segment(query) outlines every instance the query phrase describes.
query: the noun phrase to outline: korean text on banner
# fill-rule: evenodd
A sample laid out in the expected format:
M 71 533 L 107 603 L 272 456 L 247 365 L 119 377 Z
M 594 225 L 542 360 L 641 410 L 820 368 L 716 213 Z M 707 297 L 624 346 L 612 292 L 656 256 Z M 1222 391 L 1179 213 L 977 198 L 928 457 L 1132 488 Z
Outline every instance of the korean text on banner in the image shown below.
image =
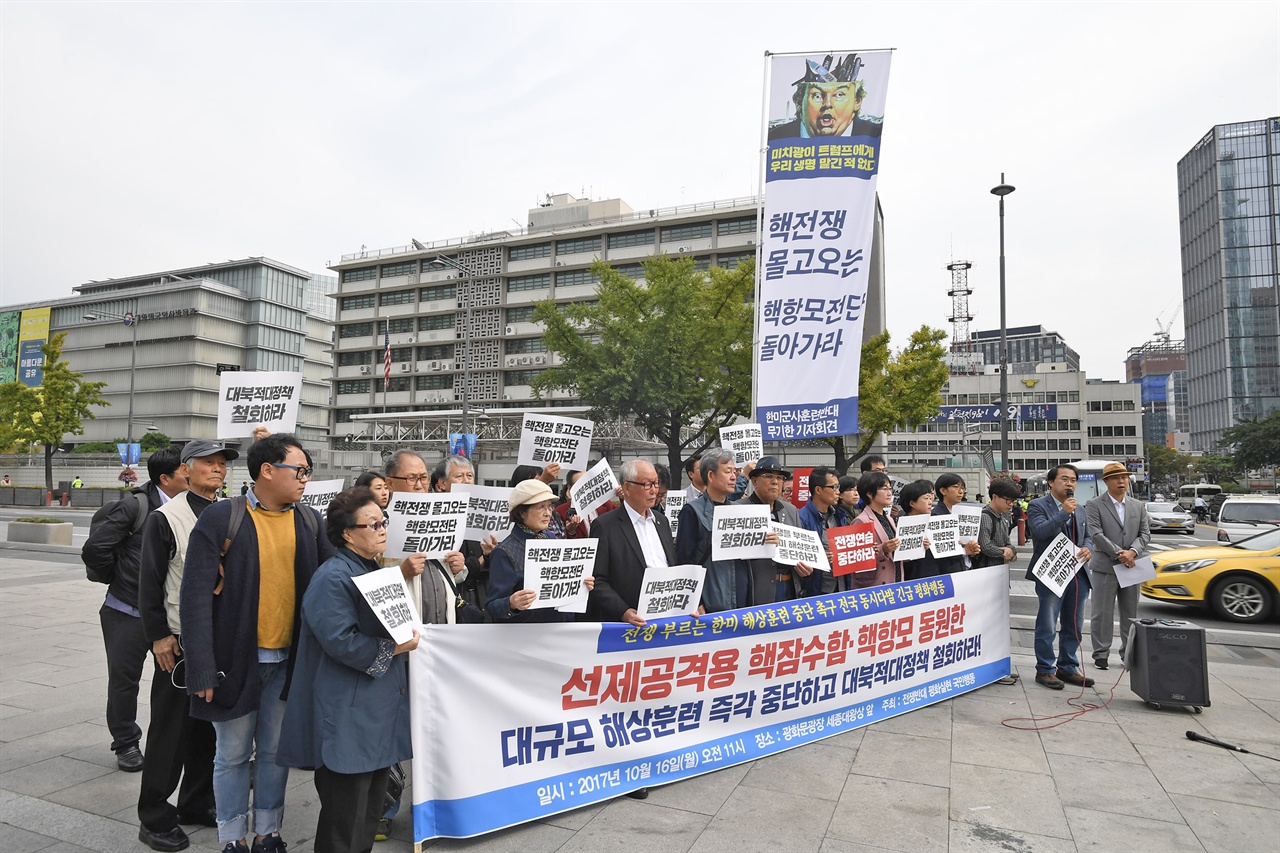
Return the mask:
M 399 567 L 391 567 L 352 577 L 353 581 L 396 644 L 401 644 L 411 640 L 414 627 L 421 622 Z
M 678 517 L 686 502 L 686 494 L 675 492 L 669 492 L 666 498 L 664 506 L 664 510 L 671 527 L 671 534 L 673 538 L 677 535 L 678 527 Z
M 504 487 L 492 487 L 468 484 L 453 486 L 449 494 L 467 497 L 468 503 L 466 527 L 464 538 L 469 541 L 483 541 L 490 536 L 495 536 L 500 540 L 504 539 L 512 527 L 509 515 L 509 500 L 511 489 Z
M 544 414 L 526 413 L 523 420 L 517 463 L 543 467 L 555 463 L 567 469 L 585 470 L 589 462 L 591 442 L 594 425 L 592 421 Z
M 606 458 L 602 458 L 599 462 L 584 474 L 570 489 L 570 504 L 580 515 L 590 521 L 598 515 L 597 510 L 605 503 L 614 497 L 619 486 L 618 482 Z
M 757 384 L 756 413 L 766 441 L 809 439 L 858 433 L 857 397 L 864 313 L 867 305 L 876 204 L 875 198 L 891 55 L 889 51 L 771 56 L 766 111 L 768 117 L 762 259 L 755 356 Z
M 925 548 L 924 541 L 928 534 L 930 516 L 908 516 L 904 515 L 897 520 L 897 536 L 900 544 L 894 554 L 895 559 L 909 561 L 923 558 L 925 554 Z
M 978 539 L 981 521 L 982 507 L 968 504 L 959 504 L 952 509 L 952 515 L 959 519 L 958 540 L 960 544 L 965 544 Z
M 647 566 L 642 581 L 639 603 L 636 609 L 639 616 L 646 620 L 683 615 L 691 615 L 698 609 L 707 570 L 701 565 L 678 565 L 663 567 Z
M 719 428 L 719 437 L 722 447 L 734 453 L 735 465 L 740 467 L 748 463 L 754 463 L 764 456 L 761 424 L 755 423 L 747 423 Z
M 303 374 L 296 372 L 260 371 L 226 371 L 219 376 L 218 426 L 218 438 L 252 437 L 255 427 L 264 426 L 272 433 L 292 433 L 296 427 Z
M 403 557 L 422 552 L 428 559 L 439 559 L 449 552 L 459 550 L 464 536 L 469 501 L 467 496 L 448 493 L 397 493 L 392 496 L 387 508 L 389 524 L 385 557 Z
M 327 513 L 327 507 L 339 493 L 343 490 L 344 480 L 338 479 L 331 480 L 311 480 L 307 482 L 300 503 L 313 507 L 324 517 Z
M 691 618 L 664 620 L 643 626 L 586 623 L 454 626 L 430 625 L 411 659 L 414 839 L 473 836 L 749 761 L 912 711 L 985 685 L 1010 672 L 1008 571 L 993 568 Z M 446 721 L 465 722 L 466 737 Z
M 536 591 L 536 597 L 529 609 L 554 608 L 563 612 L 585 613 L 588 599 L 588 590 L 582 579 L 592 574 L 599 539 L 567 540 L 530 540 L 526 543 L 524 574 L 525 589 Z
M 1051 590 L 1056 596 L 1061 597 L 1066 586 L 1082 565 L 1076 556 L 1080 549 L 1065 535 L 1060 532 L 1050 543 L 1038 560 L 1032 567 L 1032 575 Z
M 803 563 L 809 567 L 826 571 L 830 569 L 829 561 L 818 534 L 810 530 L 771 521 L 769 527 L 779 538 L 774 558 L 776 562 L 791 565 Z
M 831 556 L 833 574 L 838 576 L 859 572 L 875 570 L 877 561 L 874 528 L 872 523 L 862 523 L 848 526 L 828 529 L 827 535 Z M 822 565 L 814 567 L 823 569 Z
M 936 515 L 928 517 L 928 536 L 930 540 L 930 549 L 935 557 L 942 558 L 962 555 L 965 551 L 958 538 L 960 523 L 958 517 L 951 515 Z
M 743 505 L 715 506 L 713 513 L 712 550 L 712 561 L 739 559 L 773 558 L 777 547 L 764 541 L 770 529 L 770 507 L 763 505 Z

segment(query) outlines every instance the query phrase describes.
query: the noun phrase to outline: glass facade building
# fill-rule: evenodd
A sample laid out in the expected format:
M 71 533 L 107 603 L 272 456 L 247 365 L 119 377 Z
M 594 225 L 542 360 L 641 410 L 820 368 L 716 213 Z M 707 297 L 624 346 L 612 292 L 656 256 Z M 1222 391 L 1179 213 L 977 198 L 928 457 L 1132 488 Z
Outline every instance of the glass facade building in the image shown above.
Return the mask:
M 1193 450 L 1214 451 L 1225 429 L 1244 420 L 1265 417 L 1280 408 L 1280 288 L 1277 277 L 1280 218 L 1280 116 L 1262 120 L 1214 126 L 1177 165 L 1184 315 L 1186 328 L 1189 425 Z

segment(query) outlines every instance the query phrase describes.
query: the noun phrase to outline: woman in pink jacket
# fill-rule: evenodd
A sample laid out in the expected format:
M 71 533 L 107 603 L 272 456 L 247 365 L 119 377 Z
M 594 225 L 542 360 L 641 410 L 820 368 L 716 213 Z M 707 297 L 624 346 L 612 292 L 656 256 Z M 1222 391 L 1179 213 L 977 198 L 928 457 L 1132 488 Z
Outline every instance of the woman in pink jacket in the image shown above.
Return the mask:
M 858 479 L 857 490 L 866 508 L 854 519 L 854 524 L 871 523 L 874 529 L 877 561 L 875 570 L 856 573 L 851 576 L 853 588 L 859 588 L 889 584 L 901 580 L 893 555 L 899 544 L 895 526 L 890 515 L 889 509 L 893 501 L 893 487 L 888 477 L 883 472 L 869 472 Z

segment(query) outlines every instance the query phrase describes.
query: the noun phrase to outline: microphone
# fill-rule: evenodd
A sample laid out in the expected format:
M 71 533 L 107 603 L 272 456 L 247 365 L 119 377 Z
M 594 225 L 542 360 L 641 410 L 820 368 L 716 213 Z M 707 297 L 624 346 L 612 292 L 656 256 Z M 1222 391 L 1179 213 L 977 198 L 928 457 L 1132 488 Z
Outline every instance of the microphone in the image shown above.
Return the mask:
M 1074 489 L 1068 489 L 1066 492 L 1066 497 L 1069 499 L 1074 497 Z
M 1229 750 L 1249 754 L 1249 751 L 1241 747 L 1229 744 L 1201 734 L 1197 732 L 1188 730 L 1185 734 L 1188 740 L 1201 742 L 1217 746 Z

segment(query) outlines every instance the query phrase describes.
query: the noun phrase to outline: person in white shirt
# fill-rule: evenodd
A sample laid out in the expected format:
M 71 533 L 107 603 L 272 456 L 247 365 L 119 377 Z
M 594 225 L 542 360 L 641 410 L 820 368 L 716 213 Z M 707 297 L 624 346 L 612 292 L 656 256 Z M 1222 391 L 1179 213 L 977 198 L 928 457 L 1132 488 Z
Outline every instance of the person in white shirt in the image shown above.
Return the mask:
M 1129 630 L 1136 617 L 1139 588 L 1137 584 L 1120 588 L 1114 566 L 1121 565 L 1132 568 L 1147 550 L 1151 540 L 1150 526 L 1145 504 L 1129 496 L 1130 472 L 1122 463 L 1108 463 L 1103 470 L 1102 477 L 1107 487 L 1107 493 L 1094 498 L 1086 504 L 1086 518 L 1093 544 L 1089 568 L 1092 575 L 1093 590 L 1090 633 L 1095 669 L 1106 670 L 1111 647 L 1115 608 L 1118 600 L 1120 613 L 1120 656 L 1124 661 Z

